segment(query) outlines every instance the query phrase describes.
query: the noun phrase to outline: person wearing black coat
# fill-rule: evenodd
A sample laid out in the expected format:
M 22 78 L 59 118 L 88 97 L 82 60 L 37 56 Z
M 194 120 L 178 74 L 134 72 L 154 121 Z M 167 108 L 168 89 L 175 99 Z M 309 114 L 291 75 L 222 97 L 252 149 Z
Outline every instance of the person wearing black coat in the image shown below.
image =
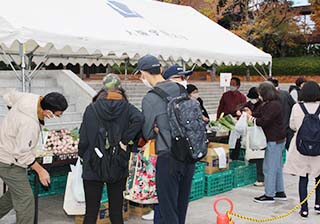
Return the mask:
M 91 165 L 90 160 L 95 152 L 96 142 L 99 128 L 102 124 L 108 134 L 107 139 L 110 145 L 118 145 L 122 151 L 119 153 L 126 154 L 125 158 L 129 159 L 130 152 L 128 146 L 134 139 L 141 130 L 144 120 L 142 113 L 138 109 L 128 102 L 123 90 L 122 90 L 120 80 L 117 75 L 109 74 L 103 80 L 104 91 L 100 91 L 94 99 L 95 101 L 86 108 L 80 130 L 80 139 L 78 149 L 78 155 L 83 161 L 83 177 L 86 206 L 86 210 L 84 224 L 94 224 L 96 221 L 100 205 L 104 183 L 99 176 L 94 170 Z M 128 168 L 123 170 L 118 176 L 125 177 L 114 183 L 106 182 L 109 202 L 109 209 L 110 219 L 112 224 L 123 224 L 122 210 L 123 200 L 123 191 L 125 190 L 126 178 L 128 175 Z M 128 161 L 124 161 L 126 164 Z M 120 172 L 118 170 L 114 172 Z
M 203 119 L 205 122 L 209 122 L 209 116 L 207 111 L 204 106 L 203 100 L 201 99 L 199 95 L 199 91 L 197 87 L 196 86 L 192 84 L 188 84 L 187 87 L 187 91 L 190 98 L 198 101 L 200 105 L 203 117 Z

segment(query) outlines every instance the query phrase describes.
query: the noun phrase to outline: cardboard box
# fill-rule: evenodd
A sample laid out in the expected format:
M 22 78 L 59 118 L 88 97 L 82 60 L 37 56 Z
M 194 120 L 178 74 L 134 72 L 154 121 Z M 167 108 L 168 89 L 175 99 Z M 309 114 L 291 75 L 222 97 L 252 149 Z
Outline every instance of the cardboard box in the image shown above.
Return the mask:
M 111 222 L 109 218 L 109 206 L 108 202 L 104 202 L 106 203 L 102 203 L 99 210 L 97 221 L 96 223 L 99 224 L 111 224 Z M 123 218 L 125 221 L 129 219 L 129 206 L 128 201 L 124 201 L 123 208 Z M 82 215 L 78 215 L 76 216 L 75 217 L 75 224 L 83 224 L 84 218 L 84 216 Z
M 208 146 L 208 152 L 206 156 L 200 161 L 205 162 L 206 162 L 205 172 L 206 174 L 210 174 L 225 170 L 229 169 L 229 145 L 220 143 L 211 142 Z M 219 168 L 219 158 L 214 149 L 219 147 L 221 147 L 225 150 L 227 163 L 227 167 L 225 168 Z
M 141 216 L 146 214 L 150 212 L 152 209 L 151 205 L 147 204 L 141 204 L 130 201 L 129 202 L 129 212 L 130 216 L 136 216 L 141 217 Z

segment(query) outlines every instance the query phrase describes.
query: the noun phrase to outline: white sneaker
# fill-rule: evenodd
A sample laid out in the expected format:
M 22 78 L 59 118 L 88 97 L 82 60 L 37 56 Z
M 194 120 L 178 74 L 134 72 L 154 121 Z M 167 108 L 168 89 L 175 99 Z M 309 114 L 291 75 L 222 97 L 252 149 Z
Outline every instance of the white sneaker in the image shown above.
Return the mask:
M 264 182 L 260 182 L 256 181 L 254 184 L 254 186 L 259 187 L 263 187 L 264 186 Z
M 142 216 L 142 218 L 143 220 L 152 221 L 154 220 L 154 210 L 151 210 L 150 212 Z

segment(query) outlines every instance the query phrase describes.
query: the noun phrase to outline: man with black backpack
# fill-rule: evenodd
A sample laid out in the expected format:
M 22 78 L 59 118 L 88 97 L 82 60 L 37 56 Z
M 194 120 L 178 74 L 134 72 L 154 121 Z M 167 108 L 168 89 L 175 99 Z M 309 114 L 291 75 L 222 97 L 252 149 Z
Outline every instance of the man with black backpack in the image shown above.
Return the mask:
M 166 94 L 170 98 L 175 98 L 187 93 L 185 88 L 181 85 L 171 81 L 166 81 L 161 74 L 161 65 L 155 56 L 147 55 L 139 59 L 137 68 L 140 72 L 142 82 L 147 86 L 153 89 L 147 93 L 142 102 L 142 110 L 145 117 L 145 122 L 143 128 L 143 134 L 146 139 L 156 139 L 156 152 L 158 156 L 156 168 L 156 184 L 160 210 L 160 221 L 155 218 L 154 222 L 164 224 L 181 224 L 185 223 L 186 214 L 187 210 L 192 179 L 195 167 L 195 163 L 188 160 L 192 158 L 192 153 L 185 157 L 186 161 L 179 161 L 174 155 L 173 150 L 172 133 L 170 121 L 172 120 L 168 115 L 167 109 L 170 102 L 164 99 L 159 92 Z M 185 152 L 192 152 L 192 149 L 185 148 Z M 186 140 L 185 136 L 179 139 Z M 180 75 L 184 75 L 182 70 Z M 201 111 L 199 107 L 200 115 Z

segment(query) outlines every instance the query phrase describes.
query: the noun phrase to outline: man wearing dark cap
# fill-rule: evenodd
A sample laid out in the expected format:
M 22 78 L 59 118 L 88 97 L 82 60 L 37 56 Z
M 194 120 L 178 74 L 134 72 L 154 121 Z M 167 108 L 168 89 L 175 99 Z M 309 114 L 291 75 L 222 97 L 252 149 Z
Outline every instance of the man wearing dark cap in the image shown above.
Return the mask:
M 182 67 L 178 65 L 173 65 L 168 68 L 168 69 L 164 71 L 163 76 L 165 80 L 170 80 L 174 82 L 178 83 L 184 87 L 185 88 L 187 88 L 187 80 L 189 76 L 194 72 L 190 70 L 188 71 L 184 71 Z
M 159 96 L 152 92 L 148 92 L 142 102 L 142 111 L 145 117 L 145 122 L 143 128 L 143 134 L 146 139 L 156 139 L 156 152 L 158 156 L 156 168 L 156 184 L 160 210 L 160 219 L 158 220 L 156 213 L 154 223 L 167 224 L 181 224 L 185 223 L 186 214 L 187 210 L 192 179 L 194 173 L 195 165 L 181 162 L 178 161 L 171 156 L 171 135 L 168 115 L 166 110 L 167 108 L 167 103 Z M 147 54 L 138 61 L 137 69 L 141 74 L 141 79 L 144 84 L 151 88 L 156 87 L 160 88 L 171 96 L 176 97 L 180 95 L 181 88 L 174 82 L 169 80 L 166 81 L 161 74 L 161 66 L 156 57 Z M 175 74 L 180 76 L 183 74 Z

